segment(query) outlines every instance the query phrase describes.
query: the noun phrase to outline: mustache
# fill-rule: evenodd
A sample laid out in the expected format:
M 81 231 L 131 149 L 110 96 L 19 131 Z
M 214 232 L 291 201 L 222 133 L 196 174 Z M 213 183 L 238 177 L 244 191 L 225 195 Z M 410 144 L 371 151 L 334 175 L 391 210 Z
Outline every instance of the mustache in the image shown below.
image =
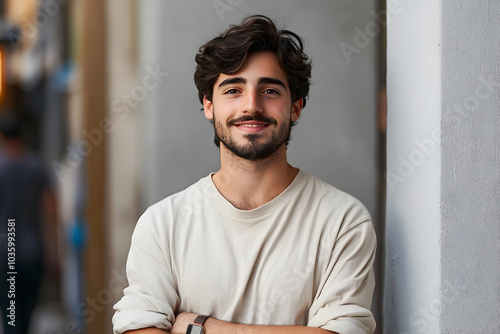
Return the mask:
M 230 126 L 235 124 L 236 123 L 241 122 L 252 121 L 265 122 L 276 126 L 277 122 L 275 119 L 271 118 L 258 114 L 255 115 L 246 115 L 235 119 L 231 119 L 227 121 L 227 125 Z

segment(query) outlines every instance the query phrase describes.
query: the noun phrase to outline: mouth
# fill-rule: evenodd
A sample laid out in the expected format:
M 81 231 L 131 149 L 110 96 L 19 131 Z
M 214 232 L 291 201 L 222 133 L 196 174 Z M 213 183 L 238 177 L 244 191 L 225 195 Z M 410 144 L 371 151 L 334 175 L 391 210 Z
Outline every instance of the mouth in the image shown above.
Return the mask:
M 245 122 L 240 122 L 234 123 L 235 128 L 236 127 L 240 130 L 247 132 L 258 132 L 263 130 L 267 128 L 270 124 L 265 122 L 259 121 L 243 121 Z

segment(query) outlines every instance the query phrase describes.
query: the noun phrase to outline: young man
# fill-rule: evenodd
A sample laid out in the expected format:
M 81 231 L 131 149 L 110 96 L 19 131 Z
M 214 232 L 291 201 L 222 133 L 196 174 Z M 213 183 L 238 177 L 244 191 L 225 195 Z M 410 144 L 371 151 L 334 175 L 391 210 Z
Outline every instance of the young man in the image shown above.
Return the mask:
M 221 169 L 183 191 L 169 197 L 150 207 L 140 219 L 134 232 L 127 265 L 129 285 L 124 291 L 124 296 L 115 306 L 114 333 L 215 333 L 372 333 L 376 325 L 369 309 L 374 285 L 372 270 L 376 241 L 369 214 L 359 201 L 288 164 L 286 150 L 292 125 L 297 121 L 306 103 L 311 67 L 300 38 L 292 32 L 277 29 L 271 20 L 263 16 L 252 16 L 204 45 L 196 57 L 197 65 L 195 81 L 206 118 L 213 122 L 216 143 L 220 148 Z

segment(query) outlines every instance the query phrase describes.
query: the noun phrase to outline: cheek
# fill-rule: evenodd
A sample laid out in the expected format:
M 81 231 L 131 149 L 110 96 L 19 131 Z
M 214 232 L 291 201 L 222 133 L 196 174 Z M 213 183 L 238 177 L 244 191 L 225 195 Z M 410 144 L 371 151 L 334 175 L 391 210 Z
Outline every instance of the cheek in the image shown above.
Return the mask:
M 279 114 L 288 113 L 291 108 L 291 104 L 280 99 L 275 99 L 277 100 L 269 100 L 265 101 L 265 106 L 268 112 L 268 113 Z
M 276 103 L 274 107 L 275 108 L 269 109 L 273 111 L 269 115 L 277 119 L 284 119 L 288 121 L 290 120 L 290 117 L 295 117 L 292 113 L 293 111 L 292 107 L 290 103 Z
M 235 100 L 217 100 L 219 101 L 214 101 L 212 109 L 213 113 L 213 117 L 217 117 L 219 119 L 226 119 L 234 117 L 238 115 L 241 109 L 239 106 L 238 102 Z

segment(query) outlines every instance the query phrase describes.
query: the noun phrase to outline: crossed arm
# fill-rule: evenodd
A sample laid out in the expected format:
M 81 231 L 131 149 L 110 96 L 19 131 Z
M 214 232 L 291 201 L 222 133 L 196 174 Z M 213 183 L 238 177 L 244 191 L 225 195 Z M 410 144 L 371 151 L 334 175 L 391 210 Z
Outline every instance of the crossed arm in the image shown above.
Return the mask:
M 256 325 L 236 324 L 211 318 L 208 318 L 204 326 L 207 334 L 215 333 L 222 334 L 295 334 L 332 334 L 332 332 L 319 328 L 315 328 L 303 326 L 268 326 Z M 189 324 L 192 324 L 197 315 L 190 313 L 180 313 L 177 317 L 172 330 L 169 334 L 184 334 Z M 123 334 L 166 334 L 166 332 L 160 329 L 154 328 L 145 328 L 126 332 Z

